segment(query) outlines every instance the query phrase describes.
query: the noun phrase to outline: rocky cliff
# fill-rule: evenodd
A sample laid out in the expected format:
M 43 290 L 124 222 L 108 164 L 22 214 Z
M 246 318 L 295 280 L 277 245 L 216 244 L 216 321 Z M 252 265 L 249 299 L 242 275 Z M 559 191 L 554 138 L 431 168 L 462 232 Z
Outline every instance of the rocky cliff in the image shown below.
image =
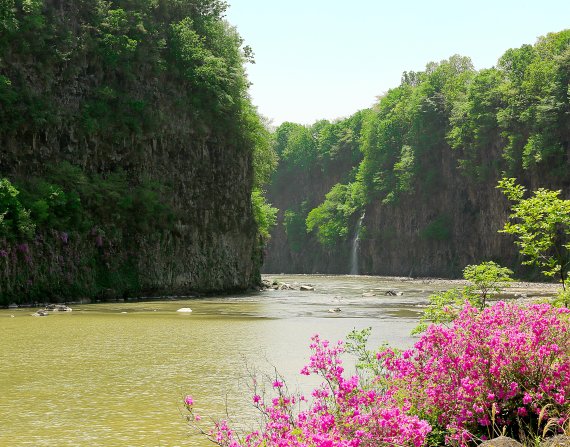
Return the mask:
M 465 266 L 491 260 L 514 269 L 518 276 L 540 278 L 539 273 L 523 265 L 513 238 L 499 232 L 509 216 L 510 203 L 495 186 L 503 176 L 514 177 L 530 191 L 541 187 L 561 191 L 564 198 L 570 196 L 570 102 L 568 95 L 570 80 L 570 31 L 566 30 L 539 38 L 534 46 L 528 45 L 506 51 L 494 68 L 476 71 L 469 58 L 456 55 L 444 61 L 428 64 L 423 72 L 404 72 L 401 85 L 388 91 L 371 111 L 333 124 L 306 126 L 304 132 L 286 123 L 276 131 L 276 145 L 282 159 L 270 191 L 270 200 L 281 209 L 280 224 L 275 230 L 267 252 L 265 268 L 267 272 L 349 273 L 353 251 L 358 257 L 360 274 L 459 277 Z M 328 172 L 325 164 L 339 155 L 348 142 L 362 155 L 340 165 L 340 170 Z M 290 169 L 295 165 L 304 175 Z
M 221 19 L 223 4 L 217 1 L 175 2 L 72 2 L 54 1 L 4 2 L 0 34 L 0 173 L 16 187 L 20 218 L 4 203 L 9 220 L 0 233 L 1 301 L 48 299 L 58 300 L 74 295 L 112 297 L 144 293 L 242 290 L 258 283 L 261 249 L 250 198 L 254 176 L 252 164 L 254 150 L 251 123 L 256 121 L 246 96 L 247 81 L 241 68 L 244 61 L 239 35 Z M 25 233 L 23 222 L 33 226 L 34 231 Z

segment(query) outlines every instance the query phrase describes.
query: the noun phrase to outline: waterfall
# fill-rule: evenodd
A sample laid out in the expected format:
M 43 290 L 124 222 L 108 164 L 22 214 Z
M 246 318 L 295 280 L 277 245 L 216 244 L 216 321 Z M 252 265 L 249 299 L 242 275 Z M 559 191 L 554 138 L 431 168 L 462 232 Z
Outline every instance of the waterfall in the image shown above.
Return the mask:
M 350 264 L 350 275 L 358 275 L 359 273 L 358 255 L 360 242 L 360 238 L 359 235 L 363 220 L 365 216 L 364 212 L 358 221 L 356 227 L 354 237 L 352 241 L 351 255 Z

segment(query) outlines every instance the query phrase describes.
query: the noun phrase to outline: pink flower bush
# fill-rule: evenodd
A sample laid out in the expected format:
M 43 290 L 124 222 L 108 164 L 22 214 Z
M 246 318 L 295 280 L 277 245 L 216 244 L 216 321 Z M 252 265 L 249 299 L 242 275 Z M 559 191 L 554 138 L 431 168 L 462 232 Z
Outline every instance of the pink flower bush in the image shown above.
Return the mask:
M 431 325 L 412 350 L 396 355 L 390 349 L 378 354 L 386 369 L 393 388 L 398 388 L 401 404 L 412 409 L 414 413 L 445 428 L 453 441 L 464 443 L 477 436 L 493 433 L 491 425 L 498 427 L 508 426 L 514 433 L 518 428 L 517 417 L 527 424 L 535 422 L 541 410 L 548 404 L 550 413 L 556 413 L 564 418 L 568 417 L 569 406 L 566 396 L 570 396 L 570 335 L 567 309 L 558 309 L 545 304 L 526 307 L 500 302 L 481 311 L 467 304 L 451 327 Z
M 371 369 L 385 372 L 363 386 L 357 376 L 345 376 L 341 356 L 344 351 L 343 343 L 331 344 L 315 335 L 310 345 L 312 352 L 309 362 L 300 373 L 304 375 L 317 375 L 323 379 L 321 386 L 313 390 L 311 403 L 304 410 L 296 410 L 305 397 L 288 395 L 282 380 L 272 382 L 274 397 L 268 400 L 257 394 L 253 395 L 253 404 L 263 414 L 264 422 L 261 430 L 252 432 L 240 438 L 225 421 L 218 422 L 212 431 L 203 434 L 222 447 L 334 447 L 419 446 L 442 442 L 466 445 L 476 440 L 494 437 L 506 426 L 511 436 L 522 437 L 517 431 L 521 427 L 536 427 L 539 413 L 556 417 L 561 425 L 567 421 L 570 413 L 570 335 L 569 310 L 554 308 L 547 304 L 524 307 L 500 302 L 481 311 L 467 304 L 450 327 L 431 325 L 413 348 L 398 354 L 389 348 L 377 354 L 379 365 Z M 200 419 L 193 414 L 193 401 L 189 395 L 185 402 L 194 422 Z
M 393 406 L 394 402 L 386 393 L 360 388 L 358 376 L 345 377 L 340 356 L 343 352 L 342 342 L 332 346 L 326 341 L 322 341 L 317 335 L 312 338 L 311 348 L 313 352 L 309 363 L 302 371 L 303 375 L 317 374 L 324 379 L 323 384 L 312 392 L 313 400 L 308 409 L 298 412 L 294 411 L 299 402 L 305 400 L 302 396 L 289 396 L 285 394 L 282 381 L 273 382 L 273 389 L 277 391 L 278 395 L 266 403 L 258 394 L 253 397 L 254 404 L 263 414 L 266 422 L 262 431 L 255 431 L 247 434 L 241 441 L 225 421 L 218 422 L 209 436 L 211 440 L 224 447 L 355 447 L 395 445 L 421 447 L 431 429 L 428 423 L 415 416 L 407 415 L 404 410 Z

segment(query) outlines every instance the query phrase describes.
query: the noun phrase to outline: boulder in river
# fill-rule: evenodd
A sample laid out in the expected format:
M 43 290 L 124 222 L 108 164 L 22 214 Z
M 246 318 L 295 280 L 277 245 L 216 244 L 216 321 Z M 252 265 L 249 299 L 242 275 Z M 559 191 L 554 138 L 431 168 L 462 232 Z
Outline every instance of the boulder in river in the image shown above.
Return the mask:
M 299 290 L 302 291 L 313 291 L 316 289 L 312 286 L 308 285 L 301 285 Z
M 63 304 L 48 304 L 45 308 L 44 310 L 48 311 L 59 312 L 71 312 L 72 310 L 73 309 L 68 306 Z
M 177 312 L 182 313 L 192 313 L 192 309 L 188 308 L 181 308 L 177 310 Z
M 397 292 L 393 290 L 389 290 L 385 292 L 386 297 L 387 296 L 402 296 L 403 294 L 403 292 Z
M 32 316 L 37 317 L 42 317 L 50 315 L 48 314 L 50 313 L 46 310 L 39 310 L 33 314 L 32 315 Z

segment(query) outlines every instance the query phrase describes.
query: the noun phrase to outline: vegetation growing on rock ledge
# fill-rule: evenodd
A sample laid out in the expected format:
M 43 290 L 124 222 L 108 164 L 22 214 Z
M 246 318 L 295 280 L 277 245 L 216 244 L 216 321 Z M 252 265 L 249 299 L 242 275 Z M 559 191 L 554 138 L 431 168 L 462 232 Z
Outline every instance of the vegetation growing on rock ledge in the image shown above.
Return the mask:
M 507 50 L 495 67 L 476 71 L 468 57 L 455 55 L 446 60 L 428 63 L 424 71 L 403 73 L 400 85 L 387 91 L 373 108 L 334 123 L 320 122 L 308 127 L 285 122 L 275 132 L 276 150 L 282 158 L 271 188 L 271 198 L 277 206 L 298 214 L 304 202 L 308 204 L 303 214 L 306 218 L 305 252 L 293 248 L 298 246 L 299 232 L 294 232 L 290 257 L 278 254 L 268 264 L 279 273 L 292 258 L 304 267 L 317 248 L 311 241 L 321 243 L 320 259 L 348 257 L 348 241 L 353 237 L 358 219 L 366 208 L 366 236 L 361 243 L 364 269 L 376 274 L 409 274 L 409 258 L 441 260 L 435 271 L 416 266 L 413 270 L 432 275 L 459 275 L 461 266 L 482 261 L 472 257 L 484 248 L 496 251 L 480 255 L 489 258 L 508 257 L 509 267 L 515 267 L 516 251 L 508 255 L 496 249 L 501 246 L 490 227 L 501 223 L 507 204 L 498 197 L 495 186 L 504 173 L 531 189 L 543 187 L 568 193 L 570 174 L 568 164 L 570 135 L 568 126 L 570 69 L 570 29 L 539 37 L 535 44 Z M 303 196 L 281 191 L 279 185 L 289 184 L 292 180 L 304 182 L 307 193 Z M 396 258 L 404 265 L 398 271 L 382 268 L 385 257 Z M 469 233 L 482 231 L 485 243 L 465 242 Z M 326 262 L 311 264 L 314 271 L 325 271 Z M 342 168 L 330 170 L 339 157 L 344 157 Z M 347 188 L 358 193 L 358 197 L 342 192 Z M 288 226 L 294 221 L 290 218 L 280 220 Z M 309 172 L 310 178 L 303 177 L 302 172 Z M 403 252 L 400 260 L 395 251 Z M 450 253 L 444 257 L 445 246 Z M 431 255 L 421 256 L 431 249 Z
M 164 0 L 48 2 L 41 0 L 10 0 L 0 3 L 0 207 L 0 277 L 0 303 L 38 299 L 62 299 L 71 295 L 116 297 L 146 289 L 187 290 L 213 290 L 245 288 L 257 282 L 261 251 L 256 226 L 262 236 L 267 236 L 273 210 L 264 201 L 261 191 L 275 163 L 267 129 L 249 100 L 243 64 L 254 59 L 250 48 L 244 46 L 239 34 L 222 18 L 227 3 L 217 0 Z

